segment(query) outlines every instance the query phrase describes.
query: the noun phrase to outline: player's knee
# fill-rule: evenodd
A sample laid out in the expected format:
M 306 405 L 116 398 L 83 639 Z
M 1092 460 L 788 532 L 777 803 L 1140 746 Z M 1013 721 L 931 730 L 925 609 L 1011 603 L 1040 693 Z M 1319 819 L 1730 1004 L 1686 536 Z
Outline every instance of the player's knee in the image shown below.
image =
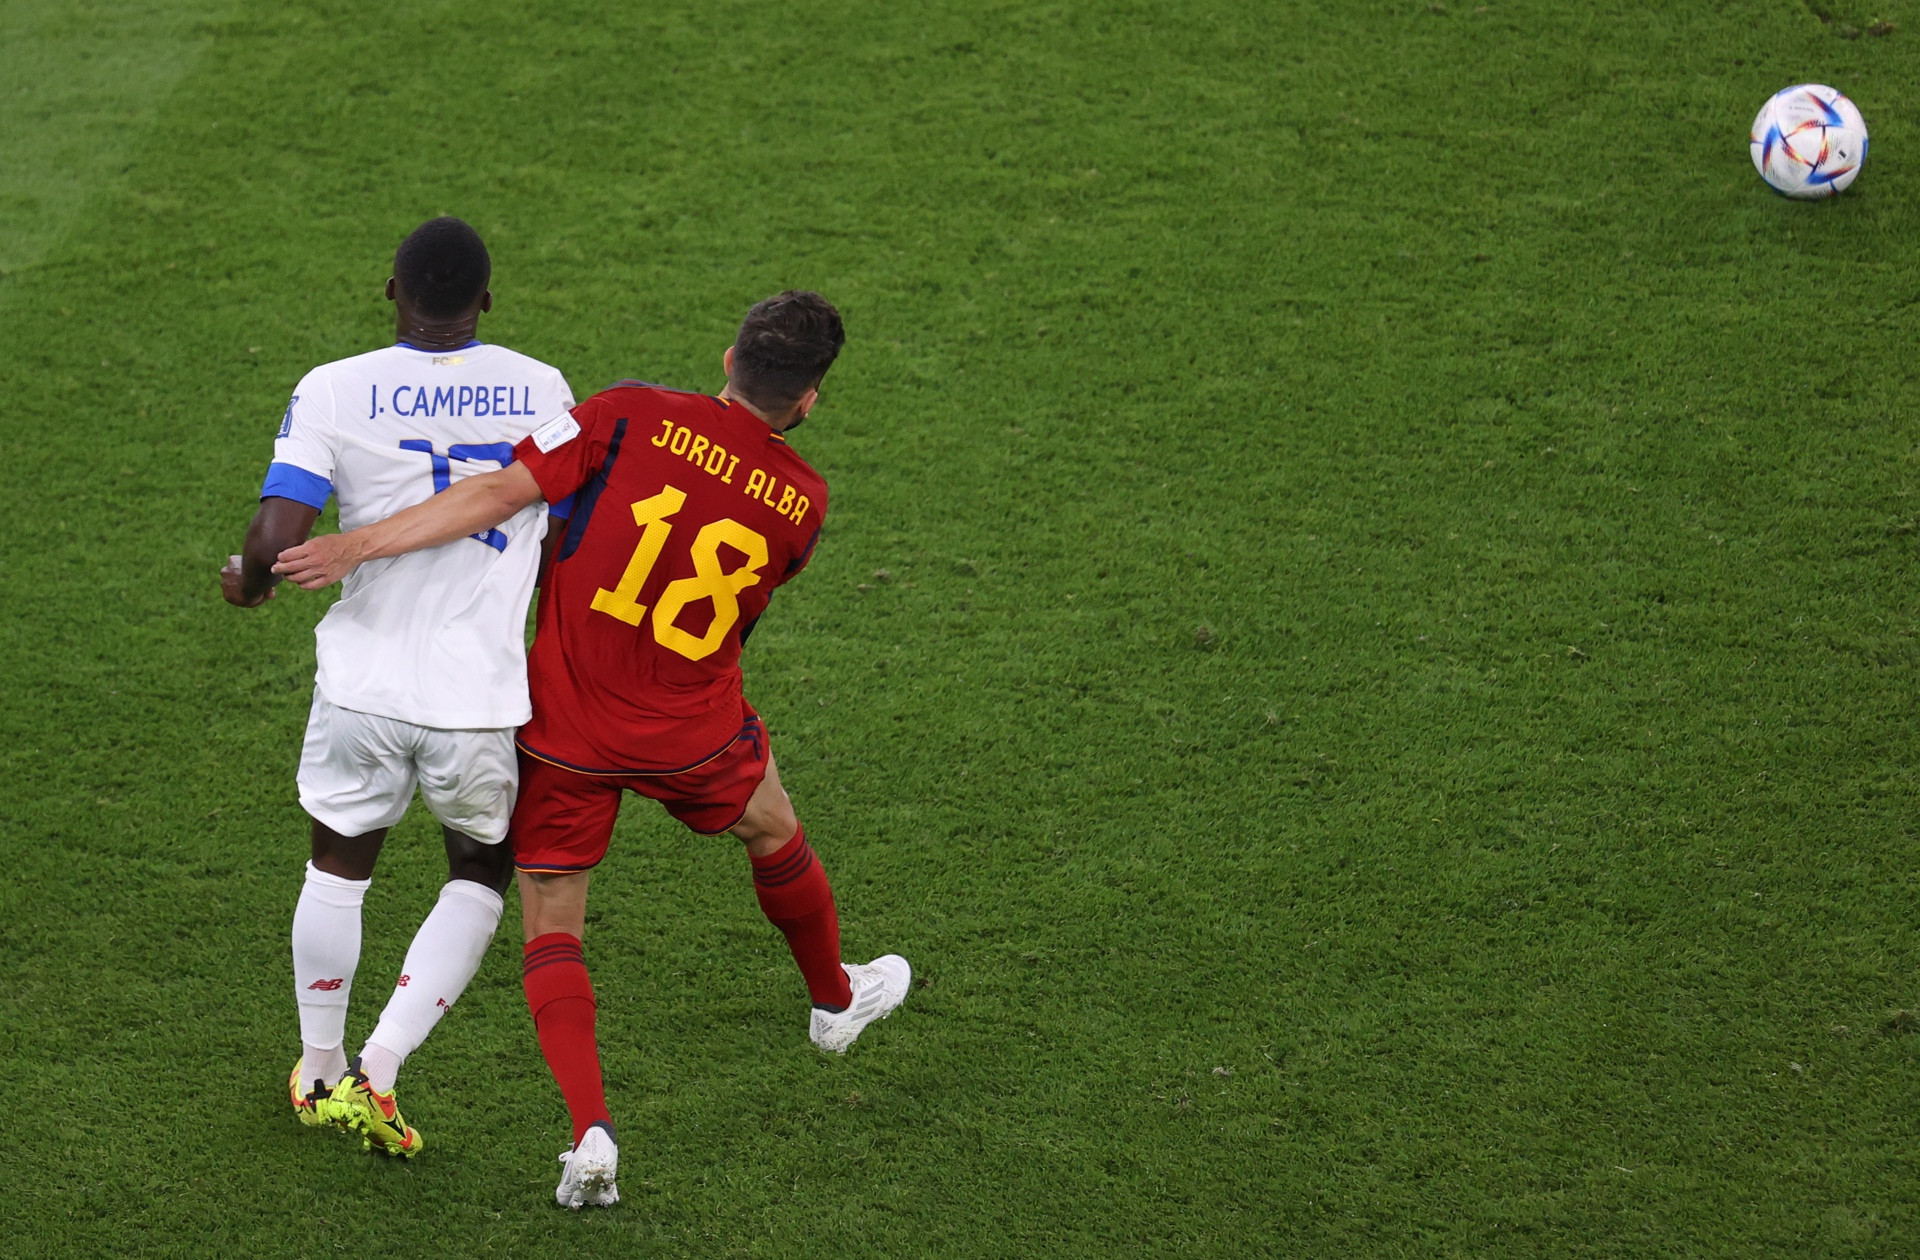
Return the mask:
M 463 879 L 480 884 L 502 894 L 511 880 L 513 869 L 511 847 L 504 841 L 488 844 L 450 829 L 445 829 L 449 879 Z
M 528 942 L 557 931 L 583 938 L 588 876 L 587 872 L 554 873 L 522 871 L 518 873 L 523 929 Z
M 758 855 L 770 852 L 785 844 L 799 830 L 799 823 L 790 801 L 783 791 L 755 800 L 732 833 L 748 845 L 749 850 Z
M 799 829 L 799 821 L 789 798 L 783 791 L 779 794 L 775 808 L 769 818 L 770 839 L 775 839 L 783 843 L 791 838 Z
M 357 836 L 345 836 L 316 819 L 311 822 L 311 858 L 316 869 L 339 878 L 360 881 L 371 878 L 387 832 L 385 827 Z

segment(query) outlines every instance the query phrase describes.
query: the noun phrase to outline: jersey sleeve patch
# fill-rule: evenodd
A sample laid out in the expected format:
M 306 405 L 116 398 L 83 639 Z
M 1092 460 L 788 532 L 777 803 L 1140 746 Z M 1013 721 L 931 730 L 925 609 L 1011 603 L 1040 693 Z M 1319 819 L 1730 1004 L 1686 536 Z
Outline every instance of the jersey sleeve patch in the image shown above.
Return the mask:
M 261 491 L 261 498 L 272 497 L 285 498 L 319 510 L 323 508 L 333 493 L 333 485 L 328 479 L 298 466 L 277 461 L 271 463 Z
M 555 419 L 535 430 L 530 436 L 536 446 L 542 454 L 547 454 L 581 434 L 581 427 L 570 413 Z

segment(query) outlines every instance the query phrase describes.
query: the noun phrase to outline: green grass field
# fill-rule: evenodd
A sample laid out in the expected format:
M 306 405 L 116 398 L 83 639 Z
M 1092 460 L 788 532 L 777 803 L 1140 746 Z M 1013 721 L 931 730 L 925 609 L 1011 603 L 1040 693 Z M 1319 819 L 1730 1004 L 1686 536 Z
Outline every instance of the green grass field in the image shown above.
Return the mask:
M 0 6 L 0 891 L 0 1253 L 12 1255 L 1894 1256 L 1920 1253 L 1919 441 L 1912 417 L 1920 311 L 1920 2 L 1448 0 L 683 4 L 13 0 Z M 614 1212 L 565 1214 L 550 1199 L 569 1130 L 520 996 L 515 909 L 469 994 L 401 1076 L 428 1151 L 402 1166 L 293 1123 L 281 1087 L 298 1047 L 285 942 L 307 844 L 292 782 L 324 598 L 294 592 L 253 613 L 220 602 L 214 572 L 244 531 L 288 391 L 308 366 L 385 343 L 391 250 L 419 220 L 465 216 L 493 247 L 497 306 L 481 333 L 560 366 L 581 397 L 624 375 L 711 389 L 739 314 L 780 287 L 818 287 L 843 307 L 852 339 L 798 445 L 834 486 L 834 509 L 812 570 L 780 595 L 747 652 L 748 687 L 839 894 L 848 953 L 905 952 L 928 983 L 842 1061 L 805 1044 L 805 994 L 730 841 L 702 841 L 635 801 L 596 884 L 588 940 L 626 1199 Z M 1786 203 L 1754 178 L 1744 128 L 1771 91 L 1807 79 L 1845 88 L 1875 134 L 1860 184 L 1830 205 Z M 420 809 L 392 840 L 371 896 L 349 1045 L 364 1039 L 445 869 Z

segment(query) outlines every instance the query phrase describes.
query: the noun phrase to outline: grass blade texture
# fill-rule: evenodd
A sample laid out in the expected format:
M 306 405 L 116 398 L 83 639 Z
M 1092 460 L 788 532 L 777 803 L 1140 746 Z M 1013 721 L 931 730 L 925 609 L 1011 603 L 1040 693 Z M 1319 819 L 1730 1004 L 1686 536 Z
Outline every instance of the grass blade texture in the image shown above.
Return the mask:
M 1454 1256 L 1900 1255 L 1920 1247 L 1915 711 L 1920 455 L 1914 432 L 1920 7 L 1731 3 L 935 3 L 132 3 L 0 7 L 0 652 L 0 1061 L 7 1082 L 0 1250 L 42 1255 L 432 1254 Z M 906 953 L 924 984 L 844 1060 L 807 1046 L 805 993 L 730 840 L 699 840 L 636 799 L 595 882 L 587 945 L 623 1162 L 619 1209 L 568 1215 L 550 1199 L 569 1129 L 520 997 L 515 910 L 470 991 L 400 1079 L 428 1152 L 403 1166 L 293 1122 L 280 1084 L 298 1051 L 286 936 L 307 847 L 293 782 L 324 595 L 229 609 L 213 575 L 242 537 L 290 387 L 309 366 L 386 343 L 388 260 L 408 229 L 441 212 L 474 222 L 493 249 L 497 306 L 482 334 L 559 365 L 581 397 L 625 375 L 707 390 L 746 305 L 784 287 L 816 287 L 843 307 L 851 340 L 797 446 L 832 483 L 833 509 L 813 567 L 779 596 L 746 652 L 748 687 L 838 894 L 849 956 Z M 1874 131 L 1859 183 L 1826 205 L 1774 197 L 1749 165 L 1745 126 L 1773 91 L 1806 80 L 1846 90 Z M 349 1047 L 363 1040 L 445 868 L 421 809 L 395 831 L 370 895 Z

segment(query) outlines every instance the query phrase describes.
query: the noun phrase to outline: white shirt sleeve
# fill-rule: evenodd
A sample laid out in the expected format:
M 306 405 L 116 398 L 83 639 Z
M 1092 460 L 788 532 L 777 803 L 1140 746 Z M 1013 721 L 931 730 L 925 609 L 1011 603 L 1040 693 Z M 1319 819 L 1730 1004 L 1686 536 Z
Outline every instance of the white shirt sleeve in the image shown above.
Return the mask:
M 558 407 L 570 412 L 577 403 L 563 374 L 555 368 L 554 373 Z
M 330 382 L 316 371 L 301 379 L 288 405 L 275 441 L 274 457 L 262 489 L 262 497 L 274 496 L 291 499 L 319 509 L 332 493 L 338 449 L 338 433 L 333 421 L 333 390 Z

